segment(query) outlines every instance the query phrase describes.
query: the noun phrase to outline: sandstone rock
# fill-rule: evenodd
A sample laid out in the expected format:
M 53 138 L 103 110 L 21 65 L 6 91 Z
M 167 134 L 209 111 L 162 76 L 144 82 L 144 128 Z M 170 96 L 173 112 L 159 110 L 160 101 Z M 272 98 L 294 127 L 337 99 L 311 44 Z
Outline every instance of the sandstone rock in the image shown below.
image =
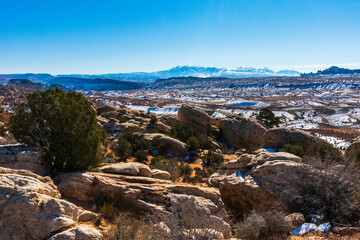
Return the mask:
M 49 168 L 45 166 L 44 161 L 44 152 L 40 148 L 24 146 L 25 145 L 4 145 L 0 147 L 0 167 L 10 168 L 15 169 L 25 169 L 31 171 L 35 173 L 43 176 L 49 173 Z
M 152 145 L 156 147 L 162 145 L 166 149 L 167 153 L 176 156 L 182 156 L 186 154 L 186 144 L 176 139 L 170 137 L 166 135 L 159 133 L 147 133 L 139 136 L 141 138 L 152 143 Z
M 182 105 L 178 111 L 178 118 L 180 122 L 191 126 L 195 128 L 200 132 L 205 133 L 209 133 L 211 130 L 211 118 L 204 112 L 200 110 L 187 105 Z
M 107 120 L 109 121 L 104 122 L 102 126 L 103 126 L 104 130 L 109 133 L 113 133 L 117 131 L 118 129 L 118 124 L 119 124 L 121 123 L 117 120 L 112 118 L 110 119 Z
M 99 122 L 101 126 L 103 126 L 109 122 L 109 119 L 105 118 L 101 116 L 97 116 L 98 124 Z
M 294 213 L 287 215 L 284 220 L 288 223 L 291 228 L 296 228 L 305 223 L 305 219 L 303 214 L 299 213 Z
M 267 129 L 259 123 L 254 119 L 239 116 L 235 118 L 225 118 L 218 122 L 218 126 L 221 131 L 222 136 L 226 143 L 226 144 L 235 149 L 246 148 L 254 149 L 258 148 L 262 146 L 264 142 L 263 136 Z
M 262 164 L 268 161 L 281 160 L 285 161 L 302 162 L 302 159 L 296 155 L 284 152 L 278 152 L 274 153 L 268 152 L 261 152 L 255 155 L 253 154 L 242 154 L 238 159 L 225 162 L 220 166 L 220 168 L 225 169 L 234 169 L 245 168 L 254 167 L 258 165 Z
M 226 222 L 222 216 L 225 211 L 224 206 L 218 190 L 214 188 L 205 188 L 188 185 L 178 185 L 165 180 L 139 176 L 130 176 L 97 172 L 89 172 L 85 173 L 67 173 L 61 174 L 55 178 L 59 183 L 58 188 L 64 196 L 80 200 L 93 201 L 98 195 L 105 199 L 111 199 L 116 203 L 122 206 L 128 204 L 133 211 L 148 212 L 161 216 L 165 216 L 165 219 L 169 219 L 173 212 L 177 211 L 190 219 L 191 213 L 196 213 L 196 215 L 205 218 L 207 222 L 211 219 L 215 219 L 214 216 L 218 217 L 216 226 L 226 226 Z M 224 228 L 224 234 L 227 234 L 228 229 Z
M 116 126 L 116 131 L 118 131 L 122 133 L 129 133 L 140 132 L 144 132 L 145 130 L 145 125 L 141 126 L 135 123 L 131 123 L 129 120 L 129 122 L 121 123 Z
M 153 169 L 152 172 L 152 177 L 155 178 L 167 180 L 170 180 L 171 176 L 169 172 L 157 169 Z
M 82 226 L 77 226 L 75 227 L 59 233 L 55 235 L 48 239 L 49 240 L 98 240 L 102 240 L 103 238 L 102 234 L 96 229 L 93 227 L 88 226 L 84 225 L 80 225 Z
M 81 212 L 78 220 L 80 222 L 86 222 L 94 220 L 98 215 L 96 213 L 86 210 L 85 210 Z
M 278 128 L 269 129 L 264 135 L 265 142 L 264 143 L 264 147 L 271 148 L 280 148 L 284 145 L 287 144 L 298 145 L 302 146 L 306 148 L 312 144 L 315 143 L 323 143 L 324 141 L 318 137 L 314 136 L 307 132 L 302 130 L 294 129 L 280 127 Z
M 172 133 L 171 132 L 171 127 L 159 121 L 156 124 L 157 131 L 161 133 L 168 134 Z
M 107 164 L 97 169 L 105 173 L 123 174 L 128 175 L 139 176 L 150 177 L 152 176 L 152 172 L 148 165 L 136 162 L 130 162 L 128 163 L 122 162 L 119 163 Z
M 77 222 L 80 210 L 77 206 L 65 200 L 59 199 L 60 195 L 53 183 L 48 177 L 44 178 L 25 170 L 17 170 L 4 168 L 0 168 L 0 202 L 1 206 L 0 231 L 0 239 L 15 239 L 13 240 L 41 239 L 48 238 L 52 233 L 68 227 L 72 226 Z
M 221 193 L 222 199 L 227 206 L 237 214 L 244 215 L 249 213 L 253 209 L 261 211 L 265 211 L 269 210 L 276 205 L 282 210 L 286 210 L 283 204 L 283 199 L 286 193 L 286 189 L 289 185 L 289 179 L 294 172 L 298 171 L 298 169 L 304 166 L 301 162 L 301 158 L 288 153 L 264 153 L 266 152 L 255 155 L 247 154 L 242 155 L 239 159 L 222 165 L 218 172 L 214 173 L 209 179 L 209 183 L 213 186 L 218 187 Z
M 118 109 L 118 108 L 112 105 L 105 105 L 105 106 L 98 108 L 97 111 L 98 115 L 102 115 L 102 114 L 113 111 L 117 111 Z

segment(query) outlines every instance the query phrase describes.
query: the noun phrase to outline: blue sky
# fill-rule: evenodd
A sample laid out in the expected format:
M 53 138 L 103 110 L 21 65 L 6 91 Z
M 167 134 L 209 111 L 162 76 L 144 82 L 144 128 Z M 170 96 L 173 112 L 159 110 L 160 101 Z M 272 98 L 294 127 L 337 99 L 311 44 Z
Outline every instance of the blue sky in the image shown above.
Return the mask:
M 360 0 L 354 0 L 176 0 L 143 0 L 114 1 L 106 0 L 21 0 L 0 0 L 0 73 L 48 72 L 53 74 L 82 73 L 108 73 L 163 70 L 179 65 L 196 65 L 234 68 L 239 67 L 268 67 L 275 70 L 287 68 L 303 71 L 321 69 L 331 65 L 338 65 L 351 68 L 360 68 Z

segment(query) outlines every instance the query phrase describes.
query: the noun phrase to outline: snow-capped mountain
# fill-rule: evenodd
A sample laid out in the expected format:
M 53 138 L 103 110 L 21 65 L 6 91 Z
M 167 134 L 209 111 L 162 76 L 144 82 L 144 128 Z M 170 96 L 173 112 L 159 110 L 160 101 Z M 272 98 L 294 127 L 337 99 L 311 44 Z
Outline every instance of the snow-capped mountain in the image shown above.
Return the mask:
M 244 68 L 241 67 L 231 70 L 224 68 L 209 67 L 195 66 L 178 66 L 167 70 L 158 71 L 152 72 L 142 72 L 122 73 L 112 74 L 90 75 L 59 75 L 60 77 L 64 76 L 68 77 L 99 78 L 107 78 L 119 80 L 142 82 L 152 82 L 160 78 L 160 79 L 174 77 L 190 77 L 188 76 L 197 77 L 215 77 L 238 78 L 258 77 L 283 76 L 298 76 L 301 74 L 299 72 L 292 70 L 284 70 L 276 72 L 268 68 L 250 68 L 252 67 Z

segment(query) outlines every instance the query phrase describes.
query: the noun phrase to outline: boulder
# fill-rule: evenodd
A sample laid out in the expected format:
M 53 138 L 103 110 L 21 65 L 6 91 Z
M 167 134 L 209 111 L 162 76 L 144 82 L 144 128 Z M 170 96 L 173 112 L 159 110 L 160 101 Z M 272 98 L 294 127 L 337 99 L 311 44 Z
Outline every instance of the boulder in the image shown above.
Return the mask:
M 157 151 L 157 149 L 156 148 L 160 146 L 164 146 L 164 149 L 166 149 L 166 153 L 170 154 L 174 156 L 184 156 L 186 153 L 186 144 L 178 140 L 161 133 L 147 133 L 145 134 L 139 135 L 137 136 L 144 140 L 151 142 L 152 146 L 154 146 Z
M 264 134 L 267 129 L 262 125 L 254 119 L 238 116 L 234 118 L 226 118 L 221 120 L 217 123 L 217 127 L 220 129 L 222 137 L 225 140 L 226 144 L 232 148 L 237 149 L 245 148 L 254 149 L 258 148 L 262 146 L 264 142 Z
M 287 222 L 292 229 L 294 229 L 305 223 L 305 218 L 303 214 L 299 213 L 293 213 L 288 215 L 284 217 L 285 222 Z
M 87 210 L 85 210 L 81 212 L 78 220 L 80 222 L 86 222 L 91 221 L 97 218 L 98 214 L 95 213 Z
M 170 180 L 171 176 L 169 172 L 157 169 L 153 169 L 152 172 L 152 177 L 155 178 L 167 180 Z
M 280 148 L 284 145 L 286 144 L 299 145 L 305 148 L 315 143 L 324 143 L 324 140 L 307 132 L 302 130 L 281 127 L 277 128 L 269 129 L 264 135 L 264 147 L 269 148 L 275 148 L 279 149 Z
M 122 162 L 119 163 L 107 164 L 97 169 L 105 173 L 110 173 L 127 175 L 138 176 L 150 177 L 152 176 L 152 172 L 148 165 L 136 162 L 130 162 L 128 163 Z
M 292 172 L 294 173 L 304 166 L 301 159 L 293 154 L 283 153 L 273 153 L 263 152 L 256 155 L 250 154 L 242 154 L 239 159 L 227 162 L 220 166 L 220 169 L 209 178 L 209 183 L 220 190 L 222 199 L 227 207 L 229 207 L 235 214 L 246 215 L 253 209 L 260 211 L 267 211 L 276 206 L 281 210 L 286 210 L 285 206 L 283 202 Z
M 44 176 L 48 174 L 50 170 L 49 168 L 45 166 L 44 162 L 44 158 L 45 154 L 40 148 L 24 146 L 25 145 L 5 145 L 0 147 L 0 167 L 10 168 L 15 169 L 25 169 L 37 174 Z
M 200 132 L 203 133 L 209 133 L 211 130 L 211 118 L 203 111 L 192 107 L 187 105 L 183 105 L 179 108 L 178 113 L 178 118 L 181 123 L 186 124 L 195 128 Z
M 103 238 L 102 234 L 95 228 L 90 226 L 84 225 L 80 225 L 82 226 L 77 226 L 69 229 L 65 231 L 59 233 L 47 239 L 50 240 L 98 240 L 102 240 Z
M 258 165 L 262 164 L 268 161 L 280 160 L 287 161 L 291 161 L 300 163 L 302 160 L 301 158 L 293 154 L 284 152 L 278 152 L 274 153 L 268 152 L 261 152 L 257 154 L 242 154 L 238 159 L 225 162 L 220 166 L 220 168 L 225 169 L 234 169 L 245 168 L 254 167 Z
M 26 240 L 37 239 L 45 239 L 50 237 L 54 232 L 58 232 L 65 228 L 71 227 L 77 223 L 80 211 L 77 206 L 67 201 L 60 198 L 60 194 L 50 178 L 48 177 L 42 177 L 26 170 L 19 170 L 4 168 L 0 168 L 0 202 L 1 206 L 0 231 L 0 239 Z

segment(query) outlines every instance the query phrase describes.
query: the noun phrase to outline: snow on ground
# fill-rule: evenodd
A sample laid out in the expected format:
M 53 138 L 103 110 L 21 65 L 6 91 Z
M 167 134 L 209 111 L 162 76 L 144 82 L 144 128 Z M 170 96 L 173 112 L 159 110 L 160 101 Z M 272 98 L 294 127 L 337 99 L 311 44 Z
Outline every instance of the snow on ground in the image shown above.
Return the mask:
M 318 128 L 318 124 L 316 123 L 310 123 L 302 121 L 298 121 L 294 122 L 289 122 L 281 124 L 280 125 L 281 127 L 285 127 L 299 129 L 305 130 L 314 129 Z
M 350 142 L 349 142 L 345 140 L 334 137 L 328 136 L 324 136 L 320 134 L 316 133 L 316 135 L 332 145 L 337 148 L 343 149 L 347 149 L 350 145 Z
M 158 107 L 141 106 L 135 105 L 133 105 L 129 104 L 131 105 L 126 105 L 126 107 L 133 110 L 137 110 L 146 112 L 150 112 L 151 114 L 162 115 L 177 115 L 177 113 L 179 109 L 180 106 L 176 105 L 168 105 L 160 108 Z
M 294 235 L 301 235 L 311 231 L 312 230 L 323 232 L 329 231 L 331 227 L 330 223 L 326 223 L 320 224 L 318 227 L 316 224 L 312 223 L 305 223 L 303 224 L 297 228 L 293 230 L 291 234 Z

